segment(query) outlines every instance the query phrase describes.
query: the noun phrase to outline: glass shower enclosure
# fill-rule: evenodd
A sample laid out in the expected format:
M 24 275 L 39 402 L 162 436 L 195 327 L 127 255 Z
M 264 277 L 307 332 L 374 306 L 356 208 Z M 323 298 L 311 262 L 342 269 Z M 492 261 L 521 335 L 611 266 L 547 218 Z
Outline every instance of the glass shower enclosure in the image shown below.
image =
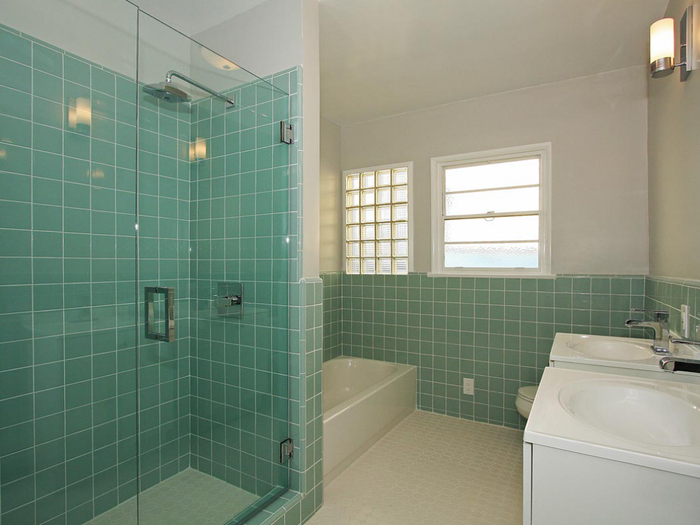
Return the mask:
M 9 525 L 244 523 L 288 489 L 289 383 L 288 347 L 290 146 L 280 141 L 281 122 L 290 119 L 289 73 L 263 80 L 123 0 L 11 0 L 4 2 L 0 22 L 0 524 Z

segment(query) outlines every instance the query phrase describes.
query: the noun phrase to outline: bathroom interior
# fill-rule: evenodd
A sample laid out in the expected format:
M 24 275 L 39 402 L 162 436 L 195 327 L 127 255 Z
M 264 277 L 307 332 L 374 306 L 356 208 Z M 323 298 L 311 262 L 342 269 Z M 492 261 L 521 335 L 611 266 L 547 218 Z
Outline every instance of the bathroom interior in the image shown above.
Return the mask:
M 0 13 L 0 525 L 346 525 L 521 525 L 698 525 L 700 513 L 700 221 L 700 3 L 694 0 L 432 0 L 4 0 Z

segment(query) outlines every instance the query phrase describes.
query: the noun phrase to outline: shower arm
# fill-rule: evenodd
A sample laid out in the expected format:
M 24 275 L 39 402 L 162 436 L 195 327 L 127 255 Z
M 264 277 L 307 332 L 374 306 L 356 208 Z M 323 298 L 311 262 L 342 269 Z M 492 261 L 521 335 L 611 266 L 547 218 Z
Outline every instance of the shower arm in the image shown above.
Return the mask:
M 172 80 L 172 76 L 178 78 L 218 98 L 223 100 L 231 105 L 235 105 L 235 100 L 232 96 L 230 97 L 217 92 L 210 88 L 187 76 L 174 70 L 170 70 L 166 75 L 166 82 L 171 84 Z

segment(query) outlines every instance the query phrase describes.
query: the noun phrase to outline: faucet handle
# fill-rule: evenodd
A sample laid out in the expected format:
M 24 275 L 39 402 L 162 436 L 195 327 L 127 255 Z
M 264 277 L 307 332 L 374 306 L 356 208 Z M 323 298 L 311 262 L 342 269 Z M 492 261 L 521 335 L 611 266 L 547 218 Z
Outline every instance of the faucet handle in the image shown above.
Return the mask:
M 670 317 L 669 310 L 650 309 L 636 308 L 632 308 L 631 312 L 636 312 L 647 313 L 651 314 L 655 322 L 668 322 Z
M 675 344 L 677 344 L 693 346 L 700 348 L 700 341 L 691 340 L 679 338 L 675 338 L 671 337 L 670 339 L 670 343 Z

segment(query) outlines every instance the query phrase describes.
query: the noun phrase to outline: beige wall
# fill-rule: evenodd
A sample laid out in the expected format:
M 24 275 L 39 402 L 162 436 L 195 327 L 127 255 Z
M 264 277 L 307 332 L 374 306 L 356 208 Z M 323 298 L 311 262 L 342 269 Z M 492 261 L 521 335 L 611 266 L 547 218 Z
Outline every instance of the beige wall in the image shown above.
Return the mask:
M 343 261 L 342 234 L 344 221 L 343 217 L 341 147 L 341 128 L 333 122 L 321 116 L 320 193 L 320 211 L 321 215 L 320 228 L 320 272 L 344 271 Z
M 302 11 L 300 0 L 267 0 L 208 29 L 193 35 L 194 39 L 228 58 L 240 66 L 262 77 L 296 66 L 303 62 Z
M 669 77 L 649 80 L 649 194 L 650 222 L 650 274 L 657 276 L 691 279 L 700 279 L 700 215 L 699 211 L 700 197 L 700 71 L 695 70 L 684 84 L 680 82 L 678 71 Z M 671 0 L 666 15 L 676 19 L 677 27 L 684 10 L 690 2 L 686 0 Z M 695 9 L 700 11 L 700 5 L 696 2 Z M 700 46 L 700 34 L 695 43 Z M 696 60 L 696 67 L 700 68 L 700 62 Z
M 318 0 L 302 0 L 303 54 L 302 90 L 303 94 L 302 110 L 303 118 L 303 158 L 302 162 L 303 178 L 303 200 L 302 205 L 303 227 L 302 237 L 303 245 L 303 258 L 302 276 L 308 278 L 319 277 L 320 203 L 319 177 L 320 155 L 320 74 L 319 39 L 319 9 Z
M 646 67 L 628 69 L 480 98 L 343 127 L 342 132 L 342 170 L 409 160 L 414 161 L 415 272 L 430 272 L 431 231 L 430 218 L 430 157 L 552 141 L 552 269 L 554 273 L 597 273 L 640 274 L 648 272 L 647 121 Z

